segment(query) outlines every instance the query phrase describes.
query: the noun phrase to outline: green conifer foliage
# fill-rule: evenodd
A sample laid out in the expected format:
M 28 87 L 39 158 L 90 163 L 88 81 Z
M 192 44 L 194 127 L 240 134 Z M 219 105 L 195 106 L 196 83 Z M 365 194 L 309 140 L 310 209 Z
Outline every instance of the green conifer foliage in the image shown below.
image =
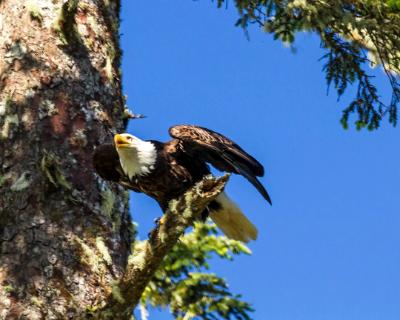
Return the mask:
M 214 256 L 232 261 L 234 255 L 243 254 L 251 254 L 249 248 L 239 241 L 232 240 L 225 237 L 217 235 L 217 230 L 214 224 L 206 224 L 197 222 L 192 231 L 181 238 L 179 242 L 167 256 L 147 287 L 141 299 L 141 310 L 146 310 L 148 305 L 155 307 L 168 307 L 176 319 L 202 319 L 206 320 L 221 319 L 228 319 L 247 320 L 251 319 L 249 313 L 253 310 L 249 304 L 241 300 L 241 296 L 231 293 L 225 280 L 214 273 L 209 273 L 209 260 Z M 142 319 L 144 316 L 146 312 L 142 312 Z
M 291 45 L 295 40 L 296 32 L 305 31 L 316 33 L 320 38 L 321 46 L 326 52 L 321 59 L 328 86 L 335 87 L 339 99 L 349 86 L 355 86 L 356 92 L 351 102 L 343 111 L 341 122 L 344 128 L 348 127 L 349 118 L 352 113 L 356 116 L 355 124 L 357 129 L 367 128 L 371 130 L 377 129 L 383 119 L 387 119 L 394 127 L 397 122 L 397 110 L 400 99 L 400 0 L 341 0 L 337 1 L 317 0 L 235 0 L 235 4 L 240 16 L 236 24 L 246 30 L 250 24 L 257 24 L 273 37 Z M 393 94 L 389 100 L 384 102 L 376 87 L 370 74 L 370 67 L 381 66 L 386 75 Z M 227 0 L 218 0 L 216 4 L 220 7 L 227 4 Z

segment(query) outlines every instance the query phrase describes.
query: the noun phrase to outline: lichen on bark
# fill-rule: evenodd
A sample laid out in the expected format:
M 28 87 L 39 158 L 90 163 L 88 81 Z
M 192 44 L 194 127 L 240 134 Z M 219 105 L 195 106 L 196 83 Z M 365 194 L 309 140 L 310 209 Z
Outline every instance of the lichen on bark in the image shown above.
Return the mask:
M 91 159 L 95 146 L 111 139 L 114 132 L 123 130 L 128 118 L 137 117 L 126 111 L 120 80 L 120 53 L 118 33 L 120 1 L 86 0 L 13 0 L 2 0 L 0 5 L 0 151 L 0 233 L 0 319 L 129 319 L 145 287 L 164 257 L 207 204 L 223 190 L 227 176 L 218 179 L 207 177 L 183 196 L 173 202 L 161 221 L 161 225 L 152 232 L 148 241 L 134 243 L 135 230 L 129 216 L 127 191 L 121 187 L 104 182 L 94 172 Z
M 59 319 L 84 317 L 91 306 L 104 305 L 112 291 L 113 285 L 124 273 L 131 244 L 132 232 L 125 189 L 115 186 L 107 187 L 94 173 L 91 163 L 93 147 L 111 138 L 112 131 L 124 129 L 122 116 L 124 108 L 119 72 L 119 50 L 115 26 L 119 19 L 119 2 L 114 2 L 105 8 L 104 1 L 83 1 L 19 0 L 0 2 L 0 151 L 0 240 L 0 318 Z M 104 212 L 104 191 L 109 187 L 114 197 L 114 204 L 107 204 L 107 212 Z M 62 41 L 55 27 L 57 20 L 69 42 Z M 112 63 L 108 63 L 110 46 L 115 46 L 115 54 Z M 60 13 L 64 13 L 64 20 L 60 23 Z M 70 38 L 73 27 L 76 38 Z

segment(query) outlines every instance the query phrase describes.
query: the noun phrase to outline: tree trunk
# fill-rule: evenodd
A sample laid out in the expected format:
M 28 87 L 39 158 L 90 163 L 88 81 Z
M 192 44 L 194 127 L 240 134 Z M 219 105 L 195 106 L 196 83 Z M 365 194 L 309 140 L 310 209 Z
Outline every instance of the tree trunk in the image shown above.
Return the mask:
M 110 141 L 114 132 L 124 130 L 124 116 L 131 116 L 124 110 L 119 71 L 120 54 L 118 41 L 119 1 L 95 0 L 0 0 L 0 319 L 129 319 L 145 288 L 162 261 L 189 225 L 223 189 L 228 177 L 218 179 L 207 177 L 171 203 L 159 227 L 152 231 L 149 240 L 133 244 L 133 231 L 128 210 L 128 194 L 123 188 L 105 183 L 94 172 L 91 159 L 94 147 L 101 143 Z
M 68 319 L 84 318 L 106 305 L 116 282 L 124 274 L 131 243 L 131 225 L 128 213 L 127 193 L 121 188 L 109 186 L 93 173 L 91 158 L 94 147 L 110 138 L 113 130 L 123 130 L 123 105 L 119 69 L 120 54 L 118 41 L 119 1 L 93 0 L 0 0 L 0 319 Z

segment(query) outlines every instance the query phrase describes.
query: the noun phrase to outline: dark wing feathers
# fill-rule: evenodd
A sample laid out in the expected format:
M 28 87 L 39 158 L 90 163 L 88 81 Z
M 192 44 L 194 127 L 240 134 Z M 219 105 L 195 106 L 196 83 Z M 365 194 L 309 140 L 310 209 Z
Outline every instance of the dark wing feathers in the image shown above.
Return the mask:
M 253 186 L 257 189 L 267 202 L 271 204 L 272 206 L 272 202 L 270 197 L 267 191 L 257 178 L 256 176 L 250 173 L 249 172 L 246 167 L 245 167 L 239 162 L 232 161 L 231 158 L 225 156 L 227 155 L 223 154 L 222 156 L 224 159 L 226 161 L 235 168 L 235 172 L 244 176 L 249 182 L 253 184 Z
M 139 190 L 129 181 L 128 177 L 124 174 L 120 163 L 119 156 L 113 144 L 104 144 L 100 145 L 95 149 L 92 160 L 93 160 L 93 165 L 97 173 L 105 180 L 116 182 L 134 191 L 139 192 Z
M 256 176 L 264 176 L 264 168 L 259 162 L 246 152 L 238 145 L 226 137 L 212 130 L 197 126 L 189 125 L 177 125 L 169 129 L 169 132 L 172 137 L 188 142 L 192 141 L 199 146 L 203 146 L 207 149 L 218 152 L 225 151 L 223 152 L 232 154 L 232 157 L 236 156 L 238 161 L 245 161 L 247 166 L 251 169 Z
M 248 181 L 252 183 L 267 201 L 272 203 L 268 193 L 256 177 L 264 175 L 264 168 L 260 163 L 235 143 L 226 137 L 218 133 L 208 129 L 191 125 L 179 125 L 170 128 L 169 132 L 172 137 L 181 140 L 183 151 L 191 155 L 198 157 L 211 164 L 219 170 L 236 173 L 244 176 Z
M 93 165 L 96 171 L 103 179 L 112 181 L 119 182 L 124 175 L 120 163 L 118 154 L 113 144 L 104 144 L 96 147 L 93 156 L 92 161 L 93 159 Z

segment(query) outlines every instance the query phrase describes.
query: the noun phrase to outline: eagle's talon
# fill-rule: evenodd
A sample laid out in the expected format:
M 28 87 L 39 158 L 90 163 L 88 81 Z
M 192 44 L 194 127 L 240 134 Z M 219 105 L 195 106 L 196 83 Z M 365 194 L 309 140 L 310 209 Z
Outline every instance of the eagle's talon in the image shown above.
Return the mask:
M 206 221 L 210 214 L 210 210 L 208 206 L 203 210 L 203 212 L 201 214 L 201 221 L 204 222 Z

